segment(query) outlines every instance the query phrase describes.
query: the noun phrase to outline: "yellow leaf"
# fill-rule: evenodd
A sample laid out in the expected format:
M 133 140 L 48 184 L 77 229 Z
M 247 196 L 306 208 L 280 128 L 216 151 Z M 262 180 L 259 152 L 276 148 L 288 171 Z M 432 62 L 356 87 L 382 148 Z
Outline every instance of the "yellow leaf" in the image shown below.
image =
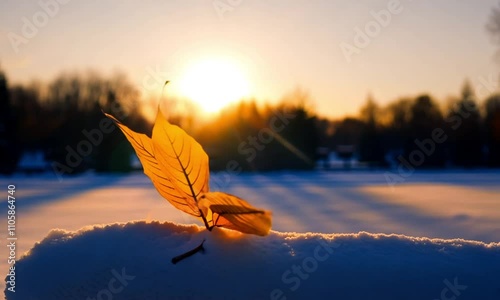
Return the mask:
M 271 212 L 254 208 L 244 200 L 230 194 L 219 192 L 214 192 L 203 194 L 198 204 L 210 226 L 215 226 L 228 228 L 249 234 L 254 234 L 264 236 L 268 234 L 271 228 Z
M 144 168 L 144 172 L 152 181 L 158 192 L 176 208 L 196 217 L 200 217 L 209 231 L 215 226 L 224 227 L 246 233 L 264 236 L 269 233 L 271 226 L 271 212 L 254 208 L 245 201 L 235 196 L 219 192 L 209 193 L 209 171 L 208 156 L 200 145 L 182 129 L 169 123 L 159 109 L 157 115 L 153 129 L 152 138 L 133 131 L 109 114 L 104 114 L 114 121 L 132 145 Z
M 145 174 L 150 178 L 158 192 L 175 207 L 180 210 L 196 217 L 201 217 L 201 213 L 195 203 L 192 203 L 192 199 L 186 196 L 178 190 L 170 178 L 165 175 L 165 170 L 162 169 L 156 158 L 152 140 L 148 136 L 134 132 L 111 115 L 105 113 L 105 115 L 116 123 L 133 147 L 143 167 Z
M 158 111 L 152 135 L 153 147 L 156 154 L 157 161 L 164 172 L 182 195 L 188 199 L 188 203 L 193 209 L 198 208 L 196 203 L 201 194 L 209 191 L 209 171 L 208 156 L 199 143 L 198 143 L 182 129 L 169 123 L 160 111 Z

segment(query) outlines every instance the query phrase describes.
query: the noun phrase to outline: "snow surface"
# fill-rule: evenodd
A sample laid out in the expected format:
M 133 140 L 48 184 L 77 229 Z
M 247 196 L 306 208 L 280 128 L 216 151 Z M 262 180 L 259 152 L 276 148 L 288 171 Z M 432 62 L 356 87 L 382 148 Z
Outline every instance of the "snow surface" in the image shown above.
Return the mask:
M 88 228 L 77 232 L 53 231 L 22 260 L 17 265 L 19 275 L 17 280 L 18 290 L 8 299 L 115 299 L 220 299 L 327 299 L 442 299 L 453 299 L 457 294 L 463 299 L 498 299 L 500 295 L 500 243 L 487 244 L 461 240 L 445 240 L 365 233 L 353 234 L 309 234 L 273 232 L 266 238 L 246 235 L 235 235 L 219 229 L 210 234 L 198 226 L 183 226 L 170 223 L 133 222 Z M 174 265 L 169 262 L 171 258 L 192 248 L 205 237 L 206 254 L 196 254 Z M 453 291 L 448 285 L 457 287 Z
M 125 176 L 85 174 L 60 181 L 51 173 L 34 176 L 20 175 L 0 178 L 0 185 L 16 184 L 18 224 L 17 230 L 18 282 L 16 295 L 22 300 L 21 293 L 32 291 L 51 293 L 68 283 L 63 291 L 101 291 L 113 276 L 112 270 L 119 272 L 124 267 L 137 277 L 122 292 L 112 299 L 135 299 L 129 295 L 147 287 L 149 293 L 167 291 L 174 295 L 192 296 L 178 299 L 201 299 L 211 295 L 213 299 L 221 299 L 216 295 L 226 295 L 231 299 L 246 295 L 233 293 L 247 287 L 249 297 L 268 299 L 274 288 L 281 289 L 288 300 L 311 295 L 342 299 L 453 299 L 454 294 L 439 295 L 455 278 L 468 288 L 456 299 L 499 299 L 500 277 L 498 246 L 500 239 L 500 172 L 488 170 L 416 172 L 393 187 L 388 185 L 383 171 L 365 172 L 289 172 L 230 175 L 226 173 L 213 174 L 211 181 L 212 190 L 220 190 L 241 196 L 255 206 L 273 210 L 273 233 L 265 238 L 248 236 L 230 239 L 219 233 L 199 232 L 198 227 L 150 223 L 123 224 L 136 220 L 171 222 L 183 224 L 201 223 L 172 207 L 157 193 L 147 177 L 140 173 Z M 313 254 L 320 239 L 339 241 L 340 246 L 328 260 L 318 263 L 317 270 L 294 292 L 281 279 L 283 273 Z M 202 240 L 202 236 L 207 238 L 205 255 L 198 254 L 174 266 L 169 261 L 171 257 L 194 247 Z M 7 273 L 7 250 L 0 247 L 0 272 Z M 61 228 L 32 250 L 31 254 L 19 259 L 54 228 Z M 90 230 L 90 226 L 121 222 L 105 229 Z M 6 199 L 0 200 L 0 217 L 7 214 Z M 361 231 L 400 235 L 391 237 L 365 233 L 357 235 Z M 339 235 L 300 235 L 307 232 L 345 234 Z M 443 240 L 458 238 L 485 242 Z M 1 230 L 0 239 L 5 242 L 6 230 Z M 69 266 L 83 270 L 78 276 Z M 87 226 L 86 232 L 71 233 Z M 192 271 L 197 267 L 211 272 Z M 193 293 L 183 293 L 188 285 Z M 87 297 L 99 299 L 96 292 Z M 5 282 L 0 282 L 0 288 L 5 289 Z M 108 299 L 104 291 L 100 299 Z M 145 294 L 137 299 L 148 299 Z

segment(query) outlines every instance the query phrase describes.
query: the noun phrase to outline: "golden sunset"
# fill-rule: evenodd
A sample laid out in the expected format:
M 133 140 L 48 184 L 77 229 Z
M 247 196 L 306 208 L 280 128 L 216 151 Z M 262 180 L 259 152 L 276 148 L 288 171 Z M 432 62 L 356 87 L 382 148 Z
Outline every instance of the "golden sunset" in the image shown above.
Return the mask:
M 500 1 L 322 0 L 253 1 L 247 0 L 135 1 L 5 0 L 0 3 L 0 169 L 2 240 L 0 268 L 4 275 L 0 285 L 5 299 L 274 299 L 500 299 L 500 60 Z

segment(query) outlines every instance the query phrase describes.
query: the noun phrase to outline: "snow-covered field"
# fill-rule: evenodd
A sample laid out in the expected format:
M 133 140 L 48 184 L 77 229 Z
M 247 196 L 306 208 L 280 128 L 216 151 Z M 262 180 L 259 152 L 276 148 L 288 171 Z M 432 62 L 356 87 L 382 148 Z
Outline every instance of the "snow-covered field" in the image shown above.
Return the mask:
M 7 184 L 16 184 L 17 234 L 16 294 L 7 292 L 9 299 L 164 299 L 166 294 L 176 299 L 285 299 L 446 299 L 500 299 L 500 190 L 500 172 L 486 170 L 468 171 L 432 171 L 415 173 L 394 186 L 389 186 L 383 171 L 363 172 L 290 172 L 238 175 L 212 174 L 212 188 L 240 196 L 255 206 L 273 211 L 273 232 L 267 237 L 230 235 L 220 230 L 210 233 L 195 226 L 183 226 L 178 224 L 202 224 L 177 210 L 159 196 L 146 176 L 140 173 L 125 176 L 88 174 L 66 178 L 61 183 L 51 174 L 32 176 L 18 175 L 0 180 L 7 196 Z M 170 258 L 188 250 L 200 243 L 205 236 L 206 254 L 197 254 L 176 265 L 170 264 Z M 8 251 L 5 246 L 1 248 L 0 269 L 6 276 Z M 0 214 L 7 228 L 7 205 L 5 196 L 1 201 Z M 0 239 L 6 242 L 6 231 L 2 229 Z M 22 254 L 33 248 L 29 255 L 21 259 Z

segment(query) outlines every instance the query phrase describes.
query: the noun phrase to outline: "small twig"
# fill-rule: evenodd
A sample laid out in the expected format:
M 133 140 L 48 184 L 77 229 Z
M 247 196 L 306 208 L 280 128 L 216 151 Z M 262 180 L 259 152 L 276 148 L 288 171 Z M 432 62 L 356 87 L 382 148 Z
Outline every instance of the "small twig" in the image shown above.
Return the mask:
M 171 262 L 174 264 L 186 258 L 191 256 L 200 251 L 204 252 L 204 248 L 203 245 L 205 241 L 205 239 L 203 239 L 203 241 L 195 248 L 187 252 L 172 258 Z

